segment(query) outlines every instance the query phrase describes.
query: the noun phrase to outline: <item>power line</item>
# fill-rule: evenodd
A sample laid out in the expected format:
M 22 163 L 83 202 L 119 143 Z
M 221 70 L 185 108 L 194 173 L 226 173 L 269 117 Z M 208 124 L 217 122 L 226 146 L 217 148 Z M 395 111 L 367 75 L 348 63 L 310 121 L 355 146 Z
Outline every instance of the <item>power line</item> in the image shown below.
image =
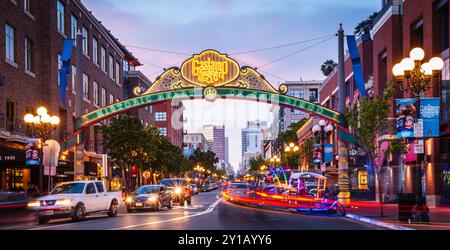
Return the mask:
M 287 81 L 287 80 L 279 76 L 263 70 L 257 69 L 257 71 L 262 72 L 273 77 L 283 81 Z M 246 62 L 240 59 L 236 59 L 236 61 L 237 61 L 241 64 L 248 65 L 246 66 L 251 65 Z
M 285 59 L 292 56 L 304 51 L 305 51 L 311 48 L 323 43 L 334 38 L 334 36 L 332 37 L 328 37 L 330 38 L 321 41 L 317 43 L 311 45 L 307 47 L 306 47 L 294 52 L 282 57 L 275 60 L 269 62 L 265 64 L 258 66 L 257 69 L 260 68 L 273 64 L 277 62 Z
M 244 54 L 254 53 L 262 51 L 270 50 L 275 49 L 292 46 L 300 44 L 318 40 L 326 38 L 334 37 L 335 35 L 334 33 L 333 35 L 329 35 L 311 39 L 295 42 L 281 45 L 270 47 L 258 49 L 251 50 L 234 53 L 230 54 L 232 56 Z
M 149 48 L 137 46 L 131 45 L 124 45 L 127 47 L 138 49 L 150 51 L 155 52 L 170 54 L 181 55 L 186 56 L 190 56 L 193 54 L 189 54 L 180 52 L 165 50 Z
M 143 60 L 139 60 L 142 62 L 146 65 L 148 65 L 152 66 L 156 68 L 164 69 L 165 68 L 158 65 L 151 63 Z

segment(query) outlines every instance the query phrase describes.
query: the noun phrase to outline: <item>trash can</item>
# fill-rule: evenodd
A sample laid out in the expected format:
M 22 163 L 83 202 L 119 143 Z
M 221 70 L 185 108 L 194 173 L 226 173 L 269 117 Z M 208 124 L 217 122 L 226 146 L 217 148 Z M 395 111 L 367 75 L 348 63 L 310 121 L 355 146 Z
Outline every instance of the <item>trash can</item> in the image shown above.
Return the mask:
M 416 195 L 411 193 L 401 193 L 403 194 L 398 194 L 398 217 L 399 221 L 408 221 L 412 216 L 412 210 L 415 205 L 416 201 Z

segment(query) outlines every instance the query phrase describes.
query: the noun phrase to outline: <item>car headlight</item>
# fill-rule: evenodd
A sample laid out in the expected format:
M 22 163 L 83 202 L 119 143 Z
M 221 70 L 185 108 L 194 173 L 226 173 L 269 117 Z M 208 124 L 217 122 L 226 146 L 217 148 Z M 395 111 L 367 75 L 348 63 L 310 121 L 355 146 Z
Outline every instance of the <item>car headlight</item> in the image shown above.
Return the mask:
M 126 199 L 126 203 L 132 203 L 133 202 L 133 198 L 131 197 L 127 197 Z
M 68 199 L 61 199 L 56 201 L 55 206 L 70 206 L 71 204 L 71 199 L 67 198 Z
M 182 193 L 182 189 L 178 187 L 175 189 L 175 193 L 177 194 L 181 194 Z
M 34 201 L 29 201 L 27 205 L 27 207 L 39 207 L 40 205 L 40 201 L 36 200 L 32 200 Z
M 157 197 L 149 197 L 147 201 L 148 202 L 156 202 L 157 201 Z

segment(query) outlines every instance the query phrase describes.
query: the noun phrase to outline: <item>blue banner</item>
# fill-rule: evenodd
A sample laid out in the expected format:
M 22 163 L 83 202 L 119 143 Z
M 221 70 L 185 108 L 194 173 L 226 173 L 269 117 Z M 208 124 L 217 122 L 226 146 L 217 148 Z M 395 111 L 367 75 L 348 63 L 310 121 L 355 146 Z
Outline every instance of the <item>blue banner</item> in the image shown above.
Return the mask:
M 333 160 L 333 148 L 332 144 L 324 144 L 324 161 L 325 163 L 332 162 Z
M 322 155 L 322 146 L 319 144 L 314 144 L 313 147 L 313 162 L 316 163 L 322 163 L 323 158 Z
M 38 139 L 27 139 L 26 142 L 26 165 L 31 166 L 39 166 L 40 164 L 40 158 L 38 144 Z
M 439 137 L 439 129 L 440 123 L 439 125 L 440 107 L 440 99 L 438 98 L 423 98 L 425 99 L 421 99 L 420 114 L 420 116 L 423 121 L 423 134 L 424 138 L 435 137 Z
M 348 48 L 352 61 L 353 70 L 353 74 L 355 82 L 356 87 L 360 92 L 363 97 L 366 97 L 367 95 L 365 86 L 365 82 L 363 77 L 363 73 L 360 54 L 358 50 L 356 41 L 356 37 L 352 35 L 346 36 L 347 38 L 347 42 Z
M 396 99 L 396 125 L 397 131 L 396 136 L 399 138 L 414 138 L 414 119 L 416 116 L 415 99 Z
M 70 62 L 74 40 L 72 39 L 66 39 L 64 42 L 64 47 L 63 52 L 61 56 L 62 67 L 59 71 L 60 87 L 60 95 L 61 101 L 66 108 L 66 91 L 68 83 L 67 82 L 67 76 L 70 72 L 71 67 Z

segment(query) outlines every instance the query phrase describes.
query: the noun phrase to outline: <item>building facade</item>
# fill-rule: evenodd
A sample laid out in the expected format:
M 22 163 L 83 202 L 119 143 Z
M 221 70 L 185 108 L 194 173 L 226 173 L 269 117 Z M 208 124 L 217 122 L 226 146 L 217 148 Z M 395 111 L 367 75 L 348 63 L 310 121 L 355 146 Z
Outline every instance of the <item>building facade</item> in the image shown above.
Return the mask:
M 36 167 L 26 166 L 21 156 L 24 152 L 26 138 L 33 137 L 33 131 L 24 123 L 23 118 L 26 113 L 36 113 L 37 107 L 43 106 L 47 108 L 49 113 L 60 117 L 61 123 L 51 137 L 61 142 L 72 135 L 76 95 L 83 95 L 83 111 L 88 112 L 121 100 L 124 96 L 124 60 L 134 63 L 135 59 L 101 23 L 83 5 L 80 0 L 58 0 L 24 1 L 9 0 L 0 2 L 0 24 L 2 28 L 0 32 L 0 104 L 0 152 L 9 152 L 1 159 L 10 159 L 1 161 L 1 190 L 16 190 L 19 186 L 27 190 L 29 181 L 36 185 L 39 173 Z M 86 132 L 85 156 L 86 174 L 92 178 L 103 178 L 107 164 L 104 156 L 106 152 L 102 145 L 98 126 L 91 126 Z M 68 84 L 66 94 L 67 103 L 66 107 L 60 100 L 59 91 L 60 86 L 58 70 L 61 66 L 60 58 L 64 45 L 65 39 L 74 38 L 79 31 L 84 37 L 83 44 L 74 44 L 71 60 L 71 72 L 68 76 Z M 73 152 L 65 152 L 59 162 L 70 170 L 61 173 L 61 178 L 73 178 Z M 82 74 L 83 89 L 78 91 L 75 87 L 77 74 Z M 83 58 L 76 58 L 76 49 L 79 45 L 83 48 Z M 83 61 L 83 72 L 77 72 L 77 64 Z
M 287 81 L 282 83 L 288 87 L 287 95 L 302 99 L 311 102 L 315 103 L 319 103 L 320 98 L 319 93 L 319 89 L 322 84 L 322 81 L 317 81 L 314 80 L 310 81 Z M 280 113 L 281 119 L 279 119 L 280 125 L 280 131 L 286 131 L 291 124 L 299 121 L 305 118 L 309 118 L 309 114 L 303 112 L 299 110 L 285 107 L 280 107 Z
M 184 134 L 183 145 L 183 152 L 185 157 L 188 158 L 195 153 L 193 152 L 198 149 L 202 151 L 202 152 L 206 152 L 210 150 L 208 142 L 205 137 L 202 133 L 187 133 L 189 134 Z

